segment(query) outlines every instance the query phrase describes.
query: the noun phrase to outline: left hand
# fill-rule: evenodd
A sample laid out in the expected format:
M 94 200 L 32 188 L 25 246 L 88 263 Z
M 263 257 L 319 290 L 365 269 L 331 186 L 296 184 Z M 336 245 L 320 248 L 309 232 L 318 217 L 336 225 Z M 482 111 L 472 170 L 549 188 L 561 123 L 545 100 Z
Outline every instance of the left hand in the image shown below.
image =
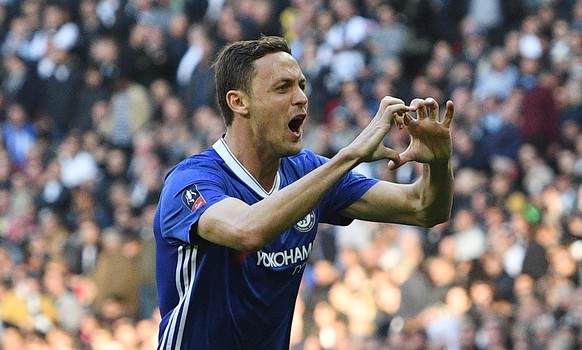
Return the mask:
M 399 127 L 407 130 L 411 139 L 407 149 L 401 153 L 399 162 L 390 161 L 389 165 L 390 169 L 396 169 L 407 162 L 412 161 L 423 163 L 432 163 L 444 161 L 448 161 L 452 153 L 452 148 L 450 128 L 454 112 L 454 105 L 452 101 L 447 101 L 446 106 L 446 111 L 443 120 L 439 122 L 439 106 L 436 100 L 432 98 L 420 99 L 413 99 L 410 105 L 411 109 L 416 112 L 417 117 L 415 120 L 408 112 L 396 118 L 395 121 Z

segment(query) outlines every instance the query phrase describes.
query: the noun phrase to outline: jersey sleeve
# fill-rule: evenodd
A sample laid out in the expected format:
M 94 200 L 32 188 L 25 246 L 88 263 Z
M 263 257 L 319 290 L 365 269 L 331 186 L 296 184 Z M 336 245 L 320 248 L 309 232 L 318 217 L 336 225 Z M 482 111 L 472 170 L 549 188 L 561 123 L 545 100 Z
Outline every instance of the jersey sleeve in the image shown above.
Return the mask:
M 379 180 L 367 177 L 355 171 L 351 171 L 342 178 L 329 192 L 324 199 L 322 214 L 320 220 L 325 223 L 344 226 L 349 224 L 354 220 L 340 214 L 341 211 L 355 202 L 365 194 Z
M 175 168 L 167 176 L 159 201 L 159 214 L 161 236 L 169 242 L 192 244 L 190 231 L 197 223 L 201 215 L 212 205 L 228 197 L 225 192 L 225 186 L 218 170 L 210 166 L 198 164 L 188 164 L 190 165 Z
M 360 198 L 375 184 L 380 180 L 368 177 L 355 171 L 351 171 L 347 174 L 335 184 L 324 198 L 321 204 L 322 211 L 319 222 L 345 226 L 351 223 L 353 219 L 347 218 L 340 214 L 341 211 L 355 202 Z M 313 163 L 313 167 L 317 167 L 330 160 L 328 158 L 310 153 L 306 153 Z

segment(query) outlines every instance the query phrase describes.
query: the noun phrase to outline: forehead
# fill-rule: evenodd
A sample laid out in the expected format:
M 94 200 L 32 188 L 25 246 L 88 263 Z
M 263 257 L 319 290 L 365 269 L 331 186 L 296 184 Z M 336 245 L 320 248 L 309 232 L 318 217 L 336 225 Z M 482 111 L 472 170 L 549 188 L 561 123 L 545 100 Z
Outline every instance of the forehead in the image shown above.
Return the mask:
M 278 52 L 276 53 L 267 54 L 254 62 L 255 72 L 253 81 L 260 81 L 261 85 L 269 86 L 283 80 L 291 80 L 300 81 L 305 79 L 298 63 L 291 55 L 285 52 Z

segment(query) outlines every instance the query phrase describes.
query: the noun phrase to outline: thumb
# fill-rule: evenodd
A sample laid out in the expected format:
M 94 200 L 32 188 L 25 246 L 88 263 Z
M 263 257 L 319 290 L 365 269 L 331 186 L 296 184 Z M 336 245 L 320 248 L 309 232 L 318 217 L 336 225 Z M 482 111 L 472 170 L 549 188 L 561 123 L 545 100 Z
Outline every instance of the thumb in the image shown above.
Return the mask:
M 410 145 L 405 151 L 400 154 L 399 153 L 398 162 L 390 162 L 388 167 L 392 170 L 394 170 L 410 161 L 415 161 L 416 159 L 412 151 Z
M 386 147 L 384 147 L 384 158 L 389 159 L 389 161 L 388 165 L 390 169 L 395 169 L 400 166 L 402 162 L 400 154 L 396 151 L 390 148 Z
M 399 159 L 395 160 L 396 159 L 391 159 L 388 164 L 388 168 L 391 170 L 395 170 L 401 166 L 402 165 L 406 163 L 407 162 L 403 162 Z

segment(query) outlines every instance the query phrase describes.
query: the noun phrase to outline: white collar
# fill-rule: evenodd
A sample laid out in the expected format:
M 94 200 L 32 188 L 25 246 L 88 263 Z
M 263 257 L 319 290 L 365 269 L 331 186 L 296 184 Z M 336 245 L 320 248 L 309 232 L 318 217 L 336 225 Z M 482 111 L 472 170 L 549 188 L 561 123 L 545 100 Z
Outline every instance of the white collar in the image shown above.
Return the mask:
M 247 185 L 253 189 L 258 195 L 264 198 L 278 191 L 280 188 L 281 183 L 279 171 L 276 174 L 274 184 L 270 191 L 266 191 L 250 173 L 239 161 L 234 155 L 224 140 L 224 138 L 221 138 L 215 142 L 212 147 L 225 162 L 228 167 Z

